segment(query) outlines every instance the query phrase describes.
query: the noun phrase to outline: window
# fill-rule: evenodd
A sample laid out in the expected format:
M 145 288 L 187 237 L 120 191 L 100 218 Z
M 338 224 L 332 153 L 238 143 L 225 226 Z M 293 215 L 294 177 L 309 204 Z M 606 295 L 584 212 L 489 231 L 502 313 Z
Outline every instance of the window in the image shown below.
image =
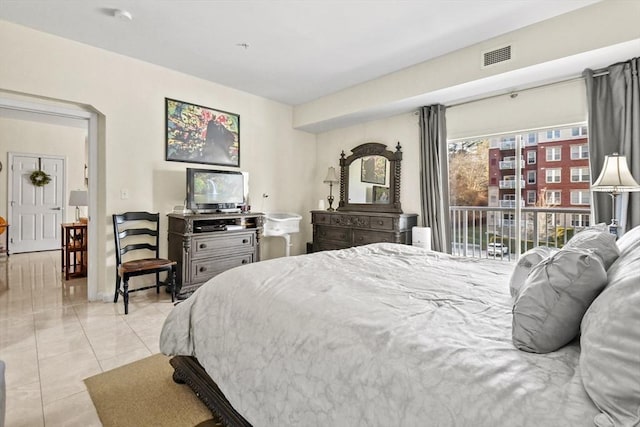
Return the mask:
M 587 135 L 587 128 L 586 126 L 582 126 L 580 127 L 573 127 L 571 130 L 571 135 L 574 136 L 582 136 Z
M 574 227 L 589 227 L 590 224 L 589 215 L 583 214 L 573 214 L 571 217 L 571 225 Z
M 588 190 L 571 190 L 571 204 L 574 205 L 589 205 L 590 203 L 590 191 Z
M 556 205 L 561 204 L 561 191 L 557 190 L 548 190 L 545 195 L 546 197 L 546 203 L 550 205 Z
M 546 135 L 547 137 L 547 139 L 555 139 L 560 138 L 560 130 L 558 129 L 554 129 L 556 130 L 549 130 Z
M 537 142 L 537 134 L 535 133 L 529 133 L 526 137 L 526 145 L 535 145 Z
M 553 169 L 547 169 L 546 172 L 546 183 L 560 183 L 561 181 L 561 168 L 555 168 Z
M 536 171 L 534 170 L 530 170 L 532 171 L 527 171 L 527 184 L 535 184 L 536 182 Z
M 578 168 L 571 168 L 571 182 L 590 182 L 590 175 L 589 168 L 587 167 L 580 167 Z
M 535 151 L 528 151 L 527 154 L 527 164 L 536 164 L 537 152 Z
M 561 147 L 559 146 L 555 146 L 553 147 L 547 147 L 546 152 L 546 160 L 549 161 L 560 161 L 561 159 Z
M 589 155 L 588 144 L 581 144 L 577 145 L 571 145 L 571 160 L 588 159 Z
M 527 203 L 530 204 L 535 204 L 536 202 L 536 191 L 534 190 L 528 190 L 527 193 Z

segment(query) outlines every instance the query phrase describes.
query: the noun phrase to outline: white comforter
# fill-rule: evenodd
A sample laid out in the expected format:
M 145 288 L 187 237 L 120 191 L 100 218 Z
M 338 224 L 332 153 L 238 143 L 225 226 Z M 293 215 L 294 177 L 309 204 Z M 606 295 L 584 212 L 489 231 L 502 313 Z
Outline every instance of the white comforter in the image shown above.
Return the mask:
M 583 389 L 578 365 L 579 347 L 578 342 L 546 355 L 530 354 L 515 349 L 511 342 L 511 301 L 507 284 L 512 265 L 504 262 L 458 258 L 405 245 L 375 244 L 362 247 L 266 261 L 230 270 L 214 278 L 171 312 L 162 331 L 160 349 L 167 355 L 195 355 L 234 406 L 253 426 L 444 426 L 563 426 L 591 426 L 598 411 Z

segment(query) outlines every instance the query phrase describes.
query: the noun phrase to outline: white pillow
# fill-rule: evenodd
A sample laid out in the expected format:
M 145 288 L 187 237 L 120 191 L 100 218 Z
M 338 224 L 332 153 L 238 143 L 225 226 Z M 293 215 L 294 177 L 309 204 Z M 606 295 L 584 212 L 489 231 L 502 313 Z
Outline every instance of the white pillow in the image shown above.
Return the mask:
M 518 294 L 532 268 L 540 262 L 552 255 L 554 253 L 558 251 L 557 249 L 544 246 L 539 246 L 531 249 L 521 255 L 511 275 L 509 286 L 510 288 L 510 292 L 513 297 L 517 297 Z
M 626 232 L 618 239 L 617 244 L 621 254 L 627 251 L 640 244 L 640 226 L 638 226 Z
M 581 325 L 581 352 L 579 364 L 585 389 L 592 400 L 602 413 L 595 418 L 595 424 L 600 427 L 627 426 L 640 426 L 640 245 L 636 245 L 634 250 L 623 253 L 609 273 L 609 283 L 605 289 L 595 300 L 586 312 Z
M 578 334 L 582 317 L 591 303 L 606 284 L 607 275 L 600 257 L 590 250 L 568 248 L 560 251 L 533 267 L 522 288 L 514 304 L 512 324 L 512 340 L 516 347 L 527 352 L 546 353 L 557 350 L 575 338 Z
M 620 252 L 616 243 L 616 236 L 598 226 L 594 226 L 586 229 L 574 235 L 561 250 L 573 248 L 592 249 L 600 256 L 606 269 L 608 269 L 611 265 L 618 257 Z

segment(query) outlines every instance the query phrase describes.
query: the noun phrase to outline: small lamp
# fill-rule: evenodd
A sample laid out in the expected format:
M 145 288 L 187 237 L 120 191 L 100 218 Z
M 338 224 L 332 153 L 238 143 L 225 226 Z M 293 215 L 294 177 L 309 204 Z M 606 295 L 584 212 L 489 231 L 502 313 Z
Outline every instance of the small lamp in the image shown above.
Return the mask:
M 601 172 L 599 176 L 592 186 L 592 190 L 598 192 L 609 192 L 612 198 L 612 222 L 608 230 L 613 234 L 617 235 L 618 223 L 616 216 L 616 200 L 617 196 L 624 192 L 631 192 L 640 191 L 640 186 L 634 179 L 629 170 L 625 156 L 622 156 L 617 153 L 605 156 L 604 164 Z
M 334 167 L 329 167 L 328 170 L 326 177 L 323 182 L 325 183 L 329 183 L 330 187 L 330 194 L 327 199 L 329 203 L 329 208 L 326 210 L 330 211 L 334 211 L 335 210 L 332 206 L 332 204 L 334 200 L 334 198 L 332 194 L 332 187 L 334 183 L 338 183 L 339 181 Z
M 76 211 L 75 212 L 75 221 L 80 223 L 80 210 L 79 206 L 88 206 L 88 195 L 87 191 L 78 190 L 74 190 L 70 192 L 69 202 L 69 206 L 75 206 Z

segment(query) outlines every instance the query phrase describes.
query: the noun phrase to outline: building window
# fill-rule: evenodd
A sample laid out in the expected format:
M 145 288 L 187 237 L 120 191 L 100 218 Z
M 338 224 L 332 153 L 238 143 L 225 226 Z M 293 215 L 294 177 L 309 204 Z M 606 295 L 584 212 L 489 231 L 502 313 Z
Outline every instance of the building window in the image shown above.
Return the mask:
M 546 160 L 549 161 L 560 161 L 561 159 L 561 148 L 560 146 L 556 146 L 554 147 L 547 147 L 546 152 Z
M 583 136 L 587 135 L 587 128 L 586 126 L 583 126 L 579 127 L 573 127 L 571 130 L 571 135 L 575 137 L 578 136 Z
M 581 144 L 579 145 L 571 145 L 571 159 L 573 160 L 588 159 L 589 155 L 588 144 Z
M 536 164 L 537 152 L 535 151 L 528 151 L 527 154 L 527 164 Z
M 536 202 L 536 191 L 534 190 L 528 190 L 527 193 L 527 203 L 530 204 L 535 204 Z
M 535 145 L 537 142 L 537 133 L 530 133 L 525 136 L 525 145 Z
M 557 205 L 561 204 L 561 191 L 559 190 L 549 190 L 545 192 L 546 203 L 549 205 Z
M 536 182 L 536 171 L 534 170 L 530 170 L 532 171 L 527 171 L 527 184 L 535 184 Z
M 554 129 L 556 130 L 548 130 L 547 133 L 547 139 L 555 139 L 560 138 L 560 130 L 558 129 Z
M 553 169 L 547 169 L 546 172 L 546 178 L 545 182 L 548 183 L 560 183 L 561 181 L 561 168 L 555 168 Z
M 590 174 L 589 167 L 581 167 L 577 168 L 571 168 L 571 182 L 590 182 Z
M 574 227 L 589 227 L 590 224 L 589 215 L 583 214 L 573 214 L 571 217 L 571 225 Z
M 571 204 L 574 205 L 589 205 L 590 203 L 590 191 L 588 190 L 571 190 Z

